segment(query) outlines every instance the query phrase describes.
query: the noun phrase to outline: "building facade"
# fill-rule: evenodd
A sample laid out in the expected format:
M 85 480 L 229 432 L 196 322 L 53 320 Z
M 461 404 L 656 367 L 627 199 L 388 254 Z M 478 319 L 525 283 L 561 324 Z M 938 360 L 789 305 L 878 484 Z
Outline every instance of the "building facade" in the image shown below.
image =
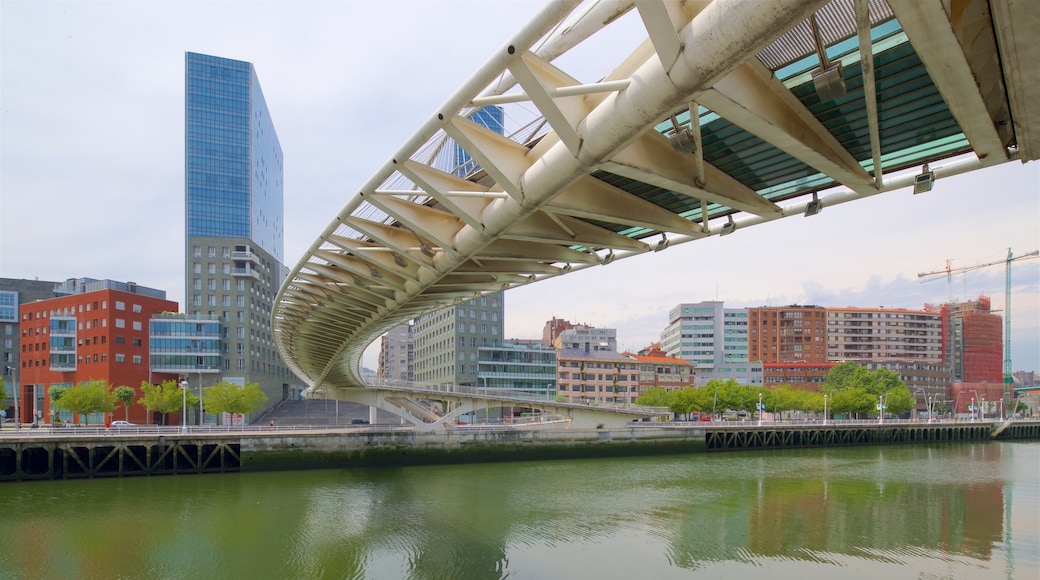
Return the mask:
M 569 403 L 573 403 L 606 406 L 633 404 L 638 396 L 639 378 L 638 363 L 632 358 L 615 352 L 599 351 L 586 352 L 582 349 L 557 349 L 557 398 Z
M 0 372 L 3 378 L 4 392 L 0 393 L 0 417 L 4 416 L 13 419 L 15 415 L 15 394 L 18 389 L 18 371 L 20 364 L 19 330 L 20 326 L 19 307 L 23 304 L 56 297 L 54 290 L 58 282 L 4 278 L 0 278 Z
M 77 279 L 58 286 L 55 298 L 23 304 L 20 311 L 20 362 L 18 381 L 22 386 L 20 405 L 20 419 L 23 423 L 52 420 L 60 416 L 51 410 L 50 390 L 55 387 L 72 387 L 82 382 L 102 380 L 113 386 L 126 386 L 135 389 L 135 400 L 141 396 L 140 384 L 147 381 L 175 380 L 177 376 L 149 372 L 149 320 L 154 314 L 177 311 L 177 303 L 165 299 L 165 292 L 133 284 L 107 280 Z M 142 423 L 150 422 L 145 409 L 135 403 L 129 407 L 129 420 Z M 102 422 L 104 417 L 77 418 L 61 415 L 61 419 Z
M 422 315 L 414 321 L 414 380 L 419 383 L 450 384 L 461 386 L 477 386 L 479 371 L 479 348 L 499 345 L 503 342 L 504 293 L 498 292 L 475 298 L 461 304 Z
M 827 361 L 827 325 L 826 310 L 818 306 L 808 306 L 792 305 L 780 307 L 757 307 L 748 309 L 748 358 L 752 361 L 760 361 L 764 363 L 793 363 L 797 362 L 822 363 Z
M 692 363 L 678 358 L 668 356 L 665 352 L 658 348 L 642 351 L 638 354 L 625 354 L 636 361 L 638 369 L 638 382 L 636 398 L 650 388 L 659 387 L 669 391 L 695 387 L 695 376 Z
M 556 394 L 557 355 L 555 349 L 545 346 L 539 340 L 525 340 L 513 339 L 496 346 L 479 347 L 478 352 L 479 370 L 477 386 L 488 391 L 507 390 L 512 394 L 532 397 L 541 400 L 552 400 Z
M 763 369 L 760 361 L 748 361 L 748 309 L 725 308 L 722 301 L 706 301 L 698 303 L 681 303 L 669 311 L 669 323 L 661 335 L 661 348 L 669 355 L 693 363 L 697 386 L 702 386 L 712 379 L 733 379 L 742 384 L 762 385 L 763 381 Z
M 216 415 L 207 415 L 204 411 L 204 387 L 206 383 L 203 378 L 220 373 L 222 368 L 221 325 L 217 316 L 189 315 L 178 313 L 157 313 L 149 321 L 149 332 L 150 384 L 156 375 L 181 377 L 181 387 L 189 389 L 199 397 L 199 407 L 191 418 L 191 424 L 219 423 Z
M 872 371 L 883 368 L 893 371 L 905 382 L 908 389 L 915 399 L 915 409 L 920 413 L 926 413 L 931 402 L 934 409 L 936 405 L 947 405 L 952 408 L 953 401 L 950 396 L 951 374 L 951 366 L 947 363 L 924 362 L 912 360 L 894 360 L 874 361 L 866 360 L 864 361 L 854 361 Z
M 927 363 L 942 363 L 942 319 L 939 314 L 923 311 L 903 309 L 865 308 L 827 308 L 827 358 L 831 361 L 886 361 L 909 360 Z
M 410 383 L 414 381 L 414 338 L 412 321 L 410 321 L 392 329 L 381 337 L 380 350 L 377 363 L 377 377 L 384 381 L 400 381 Z
M 189 52 L 186 56 L 185 85 L 185 312 L 193 316 L 211 316 L 220 319 L 223 357 L 221 372 L 209 376 L 208 384 L 224 380 L 238 384 L 257 382 L 268 397 L 268 407 L 303 388 L 277 354 L 271 327 L 272 304 L 288 271 L 283 264 L 283 159 L 280 144 L 255 71 L 251 63 Z
M 943 322 L 943 360 L 951 365 L 952 380 L 956 382 L 978 383 L 983 382 L 1003 383 L 1003 322 L 1000 316 L 991 313 L 991 302 L 989 297 L 980 296 L 978 300 L 946 304 L 939 309 Z
M 786 385 L 802 390 L 818 391 L 826 380 L 828 374 L 832 368 L 838 364 L 834 362 L 802 362 L 768 362 L 763 364 L 764 385 L 771 388 Z
M 561 331 L 557 335 L 554 344 L 557 349 L 572 349 L 583 350 L 587 352 L 617 352 L 617 329 L 605 328 L 598 328 L 582 324 L 578 324 Z

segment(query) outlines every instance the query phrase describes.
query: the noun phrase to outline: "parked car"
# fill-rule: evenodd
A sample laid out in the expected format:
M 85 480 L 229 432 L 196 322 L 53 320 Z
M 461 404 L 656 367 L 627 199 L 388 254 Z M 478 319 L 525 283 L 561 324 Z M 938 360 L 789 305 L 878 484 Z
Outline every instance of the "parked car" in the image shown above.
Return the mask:
M 111 423 L 111 427 L 118 429 L 123 428 L 136 427 L 136 425 L 127 421 L 122 420 L 118 420 Z
M 369 424 L 369 421 L 365 419 L 360 418 L 356 418 L 351 420 L 351 424 L 358 425 L 365 425 Z

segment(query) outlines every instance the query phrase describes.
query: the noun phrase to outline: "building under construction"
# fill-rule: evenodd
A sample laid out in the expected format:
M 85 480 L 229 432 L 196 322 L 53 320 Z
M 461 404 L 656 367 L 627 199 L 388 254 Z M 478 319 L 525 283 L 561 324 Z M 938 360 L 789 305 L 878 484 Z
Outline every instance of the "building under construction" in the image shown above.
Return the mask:
M 1003 355 L 1002 330 L 1002 317 L 991 313 L 991 302 L 988 296 L 980 296 L 977 300 L 944 304 L 937 309 L 933 306 L 925 306 L 932 311 L 938 311 L 942 316 L 943 338 L 943 360 L 951 364 L 952 378 L 953 382 L 989 383 L 1003 383 L 1002 365 Z

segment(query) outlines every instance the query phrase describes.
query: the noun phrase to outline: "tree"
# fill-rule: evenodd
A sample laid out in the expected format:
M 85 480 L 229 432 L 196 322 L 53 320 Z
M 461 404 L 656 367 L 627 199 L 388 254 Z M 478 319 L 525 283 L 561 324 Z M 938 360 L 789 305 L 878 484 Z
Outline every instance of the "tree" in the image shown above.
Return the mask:
M 669 406 L 667 392 L 663 387 L 655 386 L 642 391 L 638 398 L 636 400 L 636 405 L 662 407 Z
M 831 397 L 831 409 L 835 412 L 841 413 L 845 412 L 870 415 L 878 412 L 877 407 L 880 401 L 885 401 L 885 413 L 900 414 L 910 411 L 914 406 L 913 397 L 906 385 L 893 370 L 882 368 L 872 371 L 853 362 L 846 362 L 833 367 L 828 374 L 823 387 L 824 392 Z
M 198 402 L 198 397 L 188 392 L 186 398 L 181 388 L 176 381 L 171 379 L 156 385 L 152 385 L 146 382 L 142 382 L 141 387 L 142 396 L 138 399 L 137 403 L 143 405 L 152 412 L 157 412 L 163 415 L 163 425 L 168 424 L 168 413 L 179 411 L 184 412 L 184 405 L 193 409 Z
M 224 413 L 239 414 L 248 414 L 259 407 L 269 399 L 261 389 L 259 384 L 247 382 L 243 387 L 227 381 L 222 381 L 204 390 L 205 392 L 204 405 L 207 412 L 219 415 Z
M 111 386 L 105 381 L 101 380 L 83 382 L 64 391 L 54 403 L 58 409 L 65 410 L 77 415 L 87 415 L 98 412 L 105 413 L 113 412 L 115 406 L 116 398 Z
M 695 398 L 694 389 L 688 387 L 680 390 L 672 390 L 667 393 L 667 397 L 668 405 L 674 414 L 678 417 L 688 419 L 690 411 L 694 408 Z
M 124 416 L 125 420 L 129 421 L 129 405 L 132 404 L 135 393 L 133 388 L 124 385 L 115 388 L 114 392 L 116 399 L 122 403 L 125 411 Z
M 64 386 L 52 386 L 48 391 L 51 401 L 51 415 L 52 413 L 51 422 L 53 424 L 58 422 L 60 407 L 56 404 L 70 387 Z

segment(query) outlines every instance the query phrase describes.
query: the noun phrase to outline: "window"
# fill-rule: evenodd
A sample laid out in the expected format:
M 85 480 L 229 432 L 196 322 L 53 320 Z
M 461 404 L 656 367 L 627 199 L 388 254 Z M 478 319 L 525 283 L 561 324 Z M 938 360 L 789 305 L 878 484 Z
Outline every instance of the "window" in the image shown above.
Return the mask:
M 142 329 L 142 323 L 139 321 L 133 321 L 132 324 L 132 329 L 136 331 L 141 331 Z
M 201 263 L 194 263 L 193 266 L 193 273 L 196 274 L 201 274 L 202 270 L 201 265 Z
M 141 347 L 143 342 L 142 339 L 138 338 L 133 338 L 132 341 L 133 346 L 137 347 Z
M 120 301 L 116 301 L 115 304 L 115 309 L 119 311 L 125 311 L 126 307 L 124 302 Z
M 208 290 L 213 291 L 217 290 L 216 289 L 216 280 L 212 278 L 209 278 L 207 282 L 207 286 Z
M 116 318 L 115 321 L 115 327 L 118 328 L 125 328 L 125 320 L 120 318 Z
M 193 289 L 197 291 L 197 290 L 201 290 L 202 287 L 200 278 L 194 278 L 193 281 Z
M 121 363 L 125 362 L 125 356 L 124 354 L 116 353 L 114 359 L 116 363 Z
M 142 364 L 142 357 L 139 355 L 133 355 L 132 358 L 132 363 L 135 364 Z

